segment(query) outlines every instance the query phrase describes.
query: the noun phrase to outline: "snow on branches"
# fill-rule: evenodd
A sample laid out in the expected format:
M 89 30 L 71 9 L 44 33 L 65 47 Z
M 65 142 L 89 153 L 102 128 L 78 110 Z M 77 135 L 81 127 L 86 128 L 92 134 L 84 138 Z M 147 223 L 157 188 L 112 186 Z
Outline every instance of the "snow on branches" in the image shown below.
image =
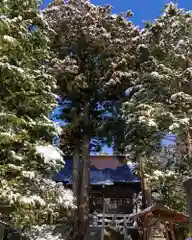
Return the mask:
M 140 144 L 135 144 L 138 146 L 143 143 L 144 150 L 147 146 L 152 151 L 157 151 L 157 147 L 161 139 L 158 134 L 158 132 L 177 134 L 177 138 L 183 139 L 183 135 L 187 132 L 191 131 L 192 121 L 192 93 L 191 82 L 192 76 L 191 72 L 192 64 L 191 60 L 192 30 L 192 13 L 180 9 L 175 5 L 171 3 L 166 6 L 163 14 L 156 20 L 152 23 L 147 25 L 145 29 L 140 32 L 144 42 L 137 47 L 138 60 L 138 66 L 139 76 L 135 81 L 135 88 L 136 90 L 131 99 L 124 105 L 123 112 L 124 117 L 127 123 L 127 138 L 134 146 L 134 136 L 138 134 L 137 141 L 140 137 Z M 134 127 L 135 131 L 128 131 Z
M 127 154 L 132 157 L 145 155 L 145 171 L 150 182 L 153 190 L 156 190 L 167 204 L 183 211 L 185 206 L 185 194 L 183 191 L 182 183 L 186 178 L 191 176 L 191 171 L 192 167 L 191 162 L 192 150 L 191 146 L 192 140 L 192 84 L 191 86 L 192 76 L 191 72 L 192 64 L 192 13 L 178 8 L 175 4 L 171 3 L 166 6 L 162 15 L 152 23 L 148 23 L 141 33 L 143 42 L 137 47 L 138 77 L 135 81 L 134 91 L 131 99 L 124 104 L 122 111 L 126 124 L 125 132 L 126 136 Z M 176 143 L 170 148 L 166 147 L 162 149 L 161 141 L 168 133 L 176 135 Z
M 64 164 L 61 153 L 51 145 L 53 137 L 59 134 L 59 129 L 48 117 L 58 103 L 53 92 L 56 85 L 56 81 L 51 75 L 47 73 L 46 65 L 50 58 L 49 39 L 49 34 L 51 30 L 48 25 L 39 9 L 38 1 L 32 1 L 8 0 L 1 3 L 0 30 L 0 43 L 1 47 L 0 56 L 0 77 L 1 81 L 0 88 L 1 92 L 0 101 L 0 153 L 1 157 L 0 174 L 0 188 L 1 218 L 13 226 L 24 228 L 28 228 L 32 225 L 42 224 L 55 221 L 60 215 L 61 211 L 68 211 L 74 207 L 73 195 L 71 191 L 65 190 L 63 186 L 52 181 L 53 174 L 57 172 Z

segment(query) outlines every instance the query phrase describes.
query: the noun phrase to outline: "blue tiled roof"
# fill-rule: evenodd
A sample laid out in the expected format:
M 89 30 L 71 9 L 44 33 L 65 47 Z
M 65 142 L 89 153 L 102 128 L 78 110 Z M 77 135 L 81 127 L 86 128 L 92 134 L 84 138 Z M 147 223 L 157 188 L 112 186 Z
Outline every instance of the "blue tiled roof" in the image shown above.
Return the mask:
M 91 167 L 90 172 L 90 184 L 93 185 L 112 185 L 115 183 L 128 183 L 139 182 L 138 178 L 134 176 L 132 169 L 126 164 L 123 165 L 115 169 L 106 168 L 106 169 L 101 170 L 94 167 Z M 64 182 L 67 184 L 72 184 L 72 173 L 73 163 L 71 159 L 69 160 L 65 160 L 65 166 L 54 178 L 55 181 L 60 182 Z

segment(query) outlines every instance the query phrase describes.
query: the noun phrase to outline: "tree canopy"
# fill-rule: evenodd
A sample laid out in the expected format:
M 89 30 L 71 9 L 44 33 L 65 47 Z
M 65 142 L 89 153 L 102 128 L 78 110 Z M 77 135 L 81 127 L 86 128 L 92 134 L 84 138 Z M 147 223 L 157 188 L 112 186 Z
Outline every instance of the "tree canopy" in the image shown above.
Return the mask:
M 45 14 L 48 21 L 56 33 L 53 38 L 52 50 L 54 55 L 51 72 L 58 80 L 59 92 L 61 96 L 65 101 L 63 119 L 75 127 L 83 126 L 83 120 L 82 109 L 85 101 L 89 103 L 89 128 L 87 129 L 92 137 L 106 137 L 106 130 L 104 136 L 101 133 L 104 127 L 105 119 L 112 119 L 114 105 L 122 96 L 127 88 L 134 80 L 137 74 L 134 63 L 134 51 L 136 47 L 139 33 L 139 30 L 133 26 L 131 22 L 126 19 L 124 15 L 112 15 L 110 6 L 102 7 L 93 5 L 88 1 L 73 1 L 71 0 L 66 3 L 62 1 L 55 1 L 46 9 Z M 132 13 L 128 12 L 127 16 Z
M 49 115 L 57 104 L 56 98 L 53 92 L 56 82 L 52 76 L 47 73 L 46 68 L 46 63 L 50 60 L 49 39 L 48 35 L 51 30 L 48 25 L 39 9 L 39 3 L 36 1 L 9 0 L 0 2 L 0 92 L 0 153 L 1 157 L 0 166 L 0 218 L 13 226 L 24 228 L 33 225 L 51 222 L 60 216 L 61 209 L 74 207 L 72 193 L 63 189 L 63 186 L 52 181 L 53 174 L 58 171 L 63 164 L 62 154 L 56 148 L 51 145 L 53 136 L 58 135 L 60 131 L 54 123 L 49 120 Z
M 191 153 L 192 99 L 192 91 L 191 87 L 192 73 L 192 14 L 181 9 L 171 3 L 166 6 L 162 15 L 152 23 L 148 23 L 141 33 L 143 44 L 138 46 L 138 54 L 142 57 L 142 61 L 138 61 L 138 66 L 139 76 L 136 80 L 133 89 L 134 93 L 130 100 L 124 104 L 122 111 L 126 124 L 126 151 L 130 157 L 134 157 L 139 154 L 147 156 L 145 165 L 147 177 L 152 186 L 152 190 L 156 190 L 163 199 L 165 203 L 174 208 L 181 210 L 186 209 L 186 198 L 183 189 L 183 182 L 186 178 L 191 176 Z M 168 134 L 173 134 L 177 137 L 175 143 L 171 146 L 162 148 L 161 141 Z
M 81 180 L 76 180 L 80 185 L 80 192 L 75 195 L 80 198 L 80 202 L 79 206 L 83 206 L 84 210 L 88 208 L 89 170 L 90 163 L 89 156 L 91 147 L 95 150 L 99 149 L 104 143 L 112 144 L 114 141 L 114 133 L 117 129 L 117 114 L 116 107 L 125 95 L 126 88 L 132 85 L 137 76 L 137 72 L 135 62 L 135 53 L 139 39 L 139 29 L 133 26 L 128 19 L 132 14 L 129 10 L 126 15 L 116 15 L 112 14 L 110 6 L 101 7 L 96 6 L 85 0 L 70 0 L 66 2 L 62 1 L 53 1 L 44 12 L 46 18 L 54 32 L 52 39 L 52 46 L 53 58 L 49 71 L 57 79 L 58 87 L 58 92 L 65 102 L 62 117 L 68 124 L 69 131 L 64 129 L 65 143 L 77 147 L 79 144 L 79 150 L 74 152 L 81 152 L 82 159 L 81 166 L 74 161 L 76 172 L 81 168 Z M 92 137 L 95 140 L 91 141 Z

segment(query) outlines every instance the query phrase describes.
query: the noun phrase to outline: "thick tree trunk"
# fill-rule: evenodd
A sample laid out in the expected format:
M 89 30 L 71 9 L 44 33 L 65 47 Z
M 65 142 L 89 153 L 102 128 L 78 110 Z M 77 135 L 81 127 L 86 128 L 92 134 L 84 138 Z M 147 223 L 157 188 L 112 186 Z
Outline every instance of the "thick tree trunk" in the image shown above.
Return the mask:
M 80 203 L 80 223 L 84 230 L 87 227 L 89 215 L 89 188 L 90 170 L 90 166 L 89 153 L 89 149 L 90 141 L 89 136 L 85 135 L 83 138 L 84 145 L 83 147 L 82 166 L 82 180 L 81 184 Z
M 78 197 L 78 185 L 79 175 L 80 159 L 80 149 L 78 144 L 77 142 L 74 150 L 73 161 L 73 187 L 72 185 L 73 192 L 75 197 Z
M 78 225 L 79 225 L 78 221 L 79 203 L 80 199 L 79 198 L 80 194 L 79 188 L 80 190 L 80 185 L 81 181 L 80 176 L 80 141 L 79 143 L 77 139 L 77 141 L 75 141 L 75 147 L 73 157 L 73 185 L 72 187 L 75 199 L 76 199 L 76 203 L 77 207 L 76 211 L 74 213 L 74 221 L 73 232 L 75 235 L 78 231 Z
M 189 224 L 190 225 L 189 228 L 190 226 L 190 231 L 192 231 L 192 178 L 191 178 L 187 180 L 183 183 L 187 196 L 188 200 L 188 208 L 190 220 L 189 218 L 190 221 Z
M 5 225 L 2 223 L 0 223 L 0 240 L 3 240 L 4 238 L 4 233 Z
M 84 125 L 82 141 L 82 179 L 81 183 L 80 202 L 80 229 L 82 236 L 84 236 L 88 226 L 89 218 L 89 190 L 90 170 L 90 158 L 89 160 L 90 152 L 90 138 L 88 130 L 89 122 L 89 105 L 90 104 L 86 103 L 84 105 Z

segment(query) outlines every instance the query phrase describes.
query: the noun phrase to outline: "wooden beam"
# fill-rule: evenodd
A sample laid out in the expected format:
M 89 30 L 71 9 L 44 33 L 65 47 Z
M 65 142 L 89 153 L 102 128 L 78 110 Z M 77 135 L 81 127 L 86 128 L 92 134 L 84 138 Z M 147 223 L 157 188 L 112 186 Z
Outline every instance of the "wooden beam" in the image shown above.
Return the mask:
M 132 218 L 135 219 L 139 217 L 143 217 L 150 218 L 158 219 L 162 221 L 181 222 L 185 222 L 188 220 L 188 216 L 184 214 L 171 209 L 170 209 L 162 204 L 160 203 L 159 203 L 151 206 L 138 213 L 134 214 L 131 215 Z
M 145 218 L 153 219 L 161 222 L 165 222 L 164 221 L 176 223 L 183 222 L 182 220 L 176 219 L 175 219 L 171 216 L 158 216 L 152 215 L 148 217 Z

